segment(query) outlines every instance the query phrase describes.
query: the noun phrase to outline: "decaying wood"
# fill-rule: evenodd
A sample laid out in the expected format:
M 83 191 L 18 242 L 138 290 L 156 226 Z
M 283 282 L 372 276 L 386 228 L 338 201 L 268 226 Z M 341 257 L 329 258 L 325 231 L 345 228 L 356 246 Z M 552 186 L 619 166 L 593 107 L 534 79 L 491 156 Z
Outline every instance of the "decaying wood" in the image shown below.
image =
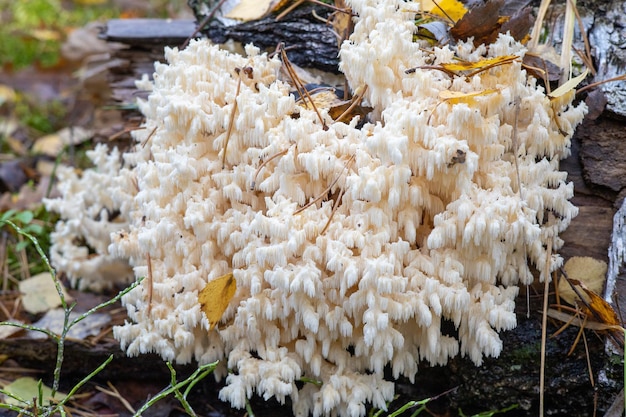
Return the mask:
M 616 201 L 619 206 L 626 190 L 626 126 L 624 122 L 601 116 L 597 120 L 585 123 L 578 129 L 578 136 L 581 140 L 581 150 L 580 155 L 584 168 L 584 178 L 588 184 L 592 184 L 595 192 L 609 200 Z
M 183 44 L 186 39 L 193 34 L 196 28 L 195 21 L 187 19 L 176 20 L 166 19 L 149 19 L 138 18 L 134 19 L 112 19 L 107 22 L 105 30 L 100 36 L 110 42 L 117 42 L 132 46 L 136 46 L 144 48 L 151 46 L 161 47 L 164 45 L 174 46 Z
M 252 43 L 258 47 L 273 50 L 282 42 L 285 47 L 289 60 L 298 66 L 338 73 L 338 59 L 337 38 L 330 26 L 318 19 L 327 17 L 332 10 L 319 7 L 302 7 L 290 13 L 280 21 L 276 21 L 274 15 L 255 21 L 229 26 L 225 26 L 217 20 L 213 20 L 201 30 L 202 34 L 216 43 L 223 43 L 230 39 L 245 44 Z M 109 22 L 102 37 L 108 41 L 119 42 L 135 47 L 147 47 L 180 46 L 193 34 L 196 28 L 195 22 L 188 20 L 175 21 L 156 19 L 114 19 Z

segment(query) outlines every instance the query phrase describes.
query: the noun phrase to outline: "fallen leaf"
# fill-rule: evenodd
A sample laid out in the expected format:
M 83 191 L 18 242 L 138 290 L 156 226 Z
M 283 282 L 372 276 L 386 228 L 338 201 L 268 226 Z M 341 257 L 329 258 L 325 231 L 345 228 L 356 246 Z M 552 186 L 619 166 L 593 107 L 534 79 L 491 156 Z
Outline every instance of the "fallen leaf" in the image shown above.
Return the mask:
M 607 264 L 604 262 L 591 257 L 572 257 L 564 264 L 563 269 L 570 280 L 575 280 L 584 284 L 590 290 L 596 293 L 600 293 L 604 287 L 605 277 L 607 270 Z M 561 276 L 558 286 L 558 290 L 560 298 L 569 304 L 575 306 L 580 299 L 567 280 L 565 276 Z M 587 303 L 591 299 L 585 299 Z
M 481 69 L 485 69 L 488 67 L 492 67 L 509 63 L 520 57 L 513 55 L 504 55 L 499 57 L 481 59 L 481 60 L 473 62 L 462 61 L 447 63 L 443 63 L 439 65 L 448 71 L 463 71 Z
M 342 43 L 350 36 L 353 31 L 353 24 L 351 10 L 346 6 L 344 1 L 335 1 L 335 7 L 346 11 L 335 11 L 328 17 L 327 21 L 332 27 L 337 37 L 337 45 L 339 49 Z
M 528 52 L 524 55 L 523 62 L 524 68 L 532 75 L 536 78 L 543 81 L 554 82 L 559 80 L 562 72 L 560 67 L 549 60 L 537 54 Z
M 236 291 L 236 281 L 232 273 L 228 273 L 207 283 L 203 290 L 199 293 L 198 297 L 202 310 L 209 321 L 210 326 L 209 330 L 212 330 L 219 321 L 227 308 Z
M 84 142 L 90 139 L 93 135 L 92 131 L 79 127 L 68 127 L 62 129 L 55 133 L 44 136 L 36 140 L 32 148 L 32 152 L 36 154 L 43 154 L 53 157 L 57 157 L 64 147 L 70 145 L 76 145 Z
M 456 40 L 466 40 L 473 36 L 473 42 L 475 46 L 482 44 L 488 45 L 494 42 L 500 33 L 505 33 L 509 32 L 517 41 L 526 42 L 529 38 L 529 32 L 534 20 L 530 16 L 531 11 L 528 0 L 489 0 L 484 3 L 480 3 L 474 7 L 459 20 L 450 31 L 451 36 Z
M 32 36 L 39 41 L 60 41 L 62 37 L 60 32 L 55 30 L 45 29 L 34 29 L 29 32 L 31 36 Z
M 464 4 L 457 0 L 422 0 L 422 9 L 432 15 L 443 17 L 447 19 L 451 19 L 453 24 L 458 21 L 467 13 L 467 9 L 465 8 Z
M 19 290 L 22 294 L 22 302 L 25 310 L 32 314 L 44 312 L 61 305 L 61 301 L 53 280 L 49 272 L 44 272 L 19 282 Z M 70 298 L 65 293 L 66 300 Z
M 550 99 L 554 99 L 560 97 L 569 92 L 573 90 L 587 77 L 588 73 L 588 69 L 585 69 L 585 71 L 577 77 L 569 79 L 569 80 L 555 90 L 551 92 L 548 96 Z
M 40 382 L 31 377 L 20 377 L 4 387 L 4 390 L 14 396 L 23 400 L 22 402 L 6 394 L 4 400 L 6 404 L 17 405 L 23 405 L 27 402 L 32 402 L 34 398 L 38 398 L 41 396 L 44 400 L 44 405 L 48 405 L 49 401 L 52 397 L 52 389 L 42 383 L 40 392 Z M 65 398 L 65 393 L 57 392 L 54 398 L 57 401 Z
M 291 1 L 289 0 L 242 0 L 231 10 L 224 16 L 227 18 L 243 21 L 245 22 L 257 20 L 281 8 Z
M 504 8 L 500 11 L 506 16 L 510 16 L 509 20 L 503 24 L 499 31 L 501 33 L 509 33 L 513 38 L 524 44 L 530 39 L 529 33 L 535 20 L 531 14 L 532 10 L 532 7 L 528 6 L 529 2 L 525 0 L 517 4 L 521 8 L 510 10 L 508 6 L 515 5 L 514 1 L 505 2 Z
M 610 304 L 599 295 L 603 288 L 607 267 L 606 263 L 590 257 L 572 257 L 566 263 L 563 269 L 567 275 L 567 279 L 561 279 L 559 283 L 559 290 L 561 298 L 573 305 L 582 304 L 583 311 L 585 311 L 589 317 L 603 324 L 610 326 L 621 326 L 621 322 L 616 312 Z M 564 286 L 569 286 L 571 294 Z M 577 291 L 574 291 L 573 287 L 577 287 Z
M 0 84 L 0 106 L 1 106 L 6 103 L 12 103 L 16 101 L 17 94 L 16 93 L 14 89 L 4 84 Z
M 493 43 L 497 37 L 501 26 L 509 19 L 501 20 L 500 11 L 504 4 L 504 0 L 492 0 L 480 4 L 474 7 L 459 20 L 450 31 L 451 36 L 456 40 L 466 40 L 473 36 L 473 42 L 475 46 L 483 44 L 487 45 Z
M 304 85 L 308 92 L 313 103 L 319 110 L 332 108 L 334 106 L 341 105 L 343 102 L 335 93 L 334 89 L 325 87 L 319 87 L 320 91 L 315 92 L 315 86 Z M 296 102 L 299 106 L 312 110 L 314 108 L 307 98 L 301 98 Z
M 449 39 L 448 28 L 447 24 L 441 21 L 434 21 L 432 20 L 425 23 L 421 23 L 417 24 L 417 33 L 414 35 L 416 39 L 424 40 L 428 41 L 431 45 L 439 45 L 447 43 Z
M 597 318 L 602 323 L 612 326 L 621 326 L 621 322 L 616 312 L 611 305 L 596 293 L 590 290 L 583 284 L 580 284 L 583 290 L 591 300 L 588 303 L 588 308 L 593 313 L 593 317 Z
M 468 103 L 472 102 L 474 98 L 481 96 L 492 94 L 499 91 L 495 89 L 482 90 L 484 91 L 465 93 L 456 91 L 442 90 L 439 94 L 440 99 L 452 104 L 464 103 Z
M 50 176 L 42 176 L 34 188 L 28 183 L 22 185 L 17 194 L 8 192 L 3 193 L 0 197 L 0 212 L 10 209 L 23 210 L 34 210 L 41 205 L 42 198 L 47 195 L 50 182 Z M 50 195 L 55 196 L 54 192 Z
M 83 319 L 72 326 L 67 333 L 67 338 L 79 340 L 83 340 L 90 336 L 95 336 L 99 334 L 104 327 L 110 323 L 111 319 L 110 315 L 105 313 L 94 313 L 88 315 Z M 58 308 L 47 311 L 43 317 L 33 324 L 34 327 L 45 329 L 57 334 L 61 334 L 65 321 L 65 310 Z M 44 333 L 36 331 L 28 331 L 27 337 L 31 339 L 44 339 L 47 337 Z M 79 317 L 80 313 L 72 311 L 69 317 L 70 322 Z
M 586 329 L 598 331 L 614 330 L 614 326 L 602 323 L 592 320 L 579 320 L 581 319 L 580 315 L 572 314 L 557 310 L 558 309 L 549 308 L 547 312 L 548 317 L 558 320 L 565 323 L 571 324 L 578 327 L 582 327 Z

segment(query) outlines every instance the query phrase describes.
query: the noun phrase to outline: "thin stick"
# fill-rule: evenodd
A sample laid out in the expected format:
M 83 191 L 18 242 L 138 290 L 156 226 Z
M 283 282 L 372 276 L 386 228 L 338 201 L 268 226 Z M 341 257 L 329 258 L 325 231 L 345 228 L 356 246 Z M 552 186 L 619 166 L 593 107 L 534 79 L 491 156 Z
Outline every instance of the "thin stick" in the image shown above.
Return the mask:
M 109 141 L 113 141 L 117 139 L 123 135 L 137 130 L 141 130 L 147 128 L 144 126 L 137 126 L 139 127 L 126 128 L 114 134 L 109 136 L 108 139 Z
M 445 9 L 440 6 L 435 0 L 433 0 L 433 2 L 438 9 L 442 12 L 449 21 L 450 23 L 454 24 L 456 23 L 448 14 Z
M 518 141 L 517 128 L 520 110 L 521 101 L 519 97 L 516 97 L 514 103 L 515 109 L 514 118 L 514 122 L 512 136 L 512 143 L 514 155 L 514 162 L 515 166 L 518 189 L 520 196 L 520 198 L 523 202 L 524 198 L 522 188 L 521 177 L 519 168 L 518 155 L 518 148 L 519 146 Z
M 299 6 L 307 1 L 308 0 L 298 0 L 289 6 L 283 11 L 278 15 L 276 16 L 275 21 L 278 21 L 285 17 L 285 16 Z
M 543 272 L 544 278 L 544 295 L 542 317 L 542 330 L 541 351 L 540 374 L 540 387 L 539 398 L 540 402 L 539 417 L 544 417 L 544 402 L 545 380 L 546 343 L 547 333 L 547 323 L 548 301 L 549 293 L 550 269 L 552 250 L 552 238 L 547 246 L 546 257 L 546 261 Z
M 284 48 L 282 43 L 280 47 L 281 57 L 284 65 L 298 92 L 301 97 L 306 96 L 309 102 L 316 113 L 323 127 L 323 130 L 329 130 L 325 123 L 320 113 L 312 99 L 308 91 L 304 87 L 292 66 L 287 56 Z
M 566 5 L 566 10 L 564 19 L 560 61 L 560 65 L 563 70 L 561 77 L 560 84 L 566 83 L 572 76 L 572 49 L 574 32 L 575 22 L 575 15 L 572 8 L 576 8 L 576 0 L 569 0 Z
M 589 376 L 592 387 L 595 387 L 595 383 L 593 373 L 592 366 L 591 366 L 589 350 L 588 345 L 584 331 L 584 329 L 582 326 L 585 323 L 581 323 L 581 327 L 580 331 L 582 332 L 582 335 L 585 348 L 586 355 L 586 359 Z M 587 317 L 585 317 L 585 322 L 587 321 Z M 579 316 L 579 320 L 580 322 L 580 318 Z
M 344 183 L 344 187 L 342 187 L 338 196 L 335 202 L 334 202 L 332 210 L 327 222 L 319 235 L 323 235 L 326 231 L 330 225 L 332 219 L 340 204 L 342 198 L 345 192 L 345 185 Z M 349 170 L 351 166 L 354 161 L 354 155 L 353 155 L 346 165 L 345 170 Z
M 294 212 L 294 215 L 299 213 L 314 204 L 321 200 L 331 189 L 334 186 L 341 176 L 341 174 L 335 178 L 332 182 L 317 198 L 313 200 Z M 344 171 L 351 164 L 355 157 L 355 155 L 352 155 L 348 161 L 347 165 L 344 167 Z
M 320 235 L 323 235 L 326 231 L 330 225 L 332 219 L 334 215 L 337 210 L 341 200 L 345 191 L 345 187 L 346 186 L 342 187 L 336 201 L 334 202 L 332 210 L 330 215 L 324 227 L 320 233 Z
M 360 92 L 355 96 L 353 98 L 352 102 L 348 108 L 335 120 L 339 122 L 348 114 L 358 105 L 360 104 L 367 90 L 368 86 L 366 85 L 365 85 L 361 92 Z
M 115 398 L 119 400 L 126 409 L 131 413 L 136 413 L 136 411 L 128 401 L 124 398 L 113 384 L 109 381 L 107 381 L 107 385 L 109 386 L 110 390 L 108 390 L 102 387 L 98 386 L 95 387 L 98 391 Z
M 626 74 L 624 74 L 604 80 L 592 83 L 577 90 L 576 93 L 578 94 L 586 90 L 594 88 L 600 85 L 605 83 L 618 81 L 622 81 L 626 80 Z
M 593 66 L 592 57 L 588 37 L 584 27 L 584 24 L 577 8 L 578 7 L 574 7 L 573 11 L 574 11 L 577 21 L 580 33 L 584 43 L 585 49 L 585 58 L 583 58 L 587 67 L 595 77 L 596 72 Z M 569 0 L 567 1 L 573 1 Z
M 521 103 L 520 102 L 520 98 L 516 96 L 514 103 L 515 108 L 513 129 L 512 136 L 512 142 L 514 161 L 517 182 L 519 195 L 522 202 L 524 201 L 524 197 L 522 187 L 521 177 L 519 168 L 518 155 L 518 150 L 519 146 L 518 141 L 518 133 L 517 128 Z M 527 285 L 526 298 L 527 318 L 530 318 L 530 297 L 529 286 Z M 524 259 L 527 260 L 527 246 L 525 241 L 523 242 L 524 252 Z
M 147 262 L 148 274 L 147 278 L 148 294 L 148 315 L 151 315 L 151 310 L 153 294 L 153 277 L 152 270 L 151 257 L 149 253 L 147 255 Z
M 157 129 L 157 126 L 155 126 L 148 135 L 145 140 L 141 142 L 141 146 L 143 149 L 155 133 Z
M 227 147 L 233 130 L 235 116 L 237 112 L 238 104 L 237 99 L 240 92 L 241 82 L 242 82 L 241 77 L 239 77 L 233 106 L 229 121 L 229 125 L 228 127 L 227 134 L 223 150 L 222 161 L 222 170 L 225 166 Z
M 226 0 L 220 0 L 219 2 L 211 11 L 197 26 L 195 30 L 185 41 L 182 45 L 180 49 L 184 49 L 189 44 L 190 40 L 196 36 L 203 28 L 213 17 L 218 10 L 222 7 Z
M 539 44 L 539 39 L 546 13 L 550 4 L 550 0 L 542 0 L 537 15 L 534 26 L 531 32 L 531 39 L 528 45 L 528 50 L 532 51 L 536 50 Z
M 264 161 L 257 169 L 254 175 L 253 180 L 251 184 L 251 190 L 254 190 L 255 188 L 256 183 L 256 179 L 261 170 L 266 164 L 270 162 L 274 159 L 281 156 L 285 155 L 288 152 L 289 148 L 275 154 L 269 158 Z
M 340 12 L 352 15 L 351 11 L 334 6 L 335 5 L 328 4 L 318 0 L 300 0 L 297 1 L 282 12 L 276 16 L 275 21 L 278 21 L 285 17 L 286 15 L 302 4 L 307 1 L 333 10 L 336 12 Z M 315 10 L 311 12 L 315 14 Z

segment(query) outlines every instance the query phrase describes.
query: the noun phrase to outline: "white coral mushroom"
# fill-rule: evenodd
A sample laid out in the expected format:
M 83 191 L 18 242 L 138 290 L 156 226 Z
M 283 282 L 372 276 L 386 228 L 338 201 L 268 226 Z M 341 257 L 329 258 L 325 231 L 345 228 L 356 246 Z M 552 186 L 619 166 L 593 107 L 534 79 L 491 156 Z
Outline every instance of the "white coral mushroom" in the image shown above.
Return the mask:
M 557 116 L 543 90 L 527 77 L 518 59 L 465 79 L 426 69 L 407 75 L 405 69 L 451 61 L 455 55 L 471 61 L 502 55 L 524 55 L 524 47 L 505 35 L 487 49 L 463 43 L 426 52 L 413 42 L 414 16 L 404 11 L 404 1 L 352 1 L 351 5 L 358 16 L 352 37 L 341 48 L 341 66 L 353 90 L 368 85 L 366 98 L 380 119 L 357 130 L 356 124 L 335 123 L 326 116 L 326 131 L 314 112 L 297 107 L 286 86 L 276 78 L 281 63 L 247 47 L 247 58 L 226 52 L 204 41 L 194 41 L 185 51 L 166 50 L 167 64 L 157 64 L 151 95 L 140 106 L 147 119 L 146 129 L 134 135 L 144 146 L 125 156 L 140 189 L 119 201 L 130 224 L 128 234 L 116 236 L 109 251 L 132 260 L 137 277 L 147 275 L 147 259 L 151 260 L 152 290 L 146 280 L 123 298 L 131 321 L 113 331 L 129 355 L 153 351 L 170 360 L 209 362 L 226 357 L 230 373 L 220 397 L 241 408 L 253 393 L 282 400 L 291 397 L 295 414 L 363 416 L 366 402 L 382 409 L 393 396 L 393 384 L 382 377 L 387 365 L 395 376 L 415 377 L 418 361 L 441 364 L 459 353 L 480 364 L 485 356 L 497 356 L 503 347 L 497 332 L 515 327 L 514 301 L 518 283 L 532 280 L 526 257 L 537 266 L 545 263 L 544 243 L 564 229 L 577 211 L 568 201 L 573 192 L 558 169 L 558 160 L 567 154 L 571 131 L 582 118 L 584 107 L 565 106 Z M 218 325 L 212 332 L 198 302 L 198 293 L 210 281 L 232 270 L 238 290 Z M 478 95 L 469 103 L 441 102 L 441 91 L 476 92 L 494 90 L 491 94 Z M 296 382 L 305 376 L 323 383 L 298 389 Z M 457 329 L 455 334 L 444 334 L 441 327 L 447 320 Z M 227 129 L 237 101 L 237 109 L 230 138 Z M 235 70 L 250 66 L 250 78 Z
M 117 284 L 122 285 L 127 284 L 133 279 L 133 272 L 127 261 L 109 253 L 108 248 L 111 242 L 111 234 L 128 228 L 128 223 L 124 217 L 120 215 L 120 205 L 112 198 L 113 192 L 118 186 L 117 177 L 121 168 L 121 157 L 116 149 L 109 154 L 106 145 L 99 145 L 93 150 L 87 152 L 87 156 L 94 162 L 95 168 L 86 171 L 79 177 L 73 168 L 61 166 L 56 170 L 59 181 L 59 188 L 62 198 L 44 200 L 47 209 L 58 213 L 64 219 L 57 223 L 56 229 L 51 235 L 52 245 L 50 249 L 51 264 L 57 269 L 66 273 L 72 284 L 81 289 L 100 290 L 110 288 Z

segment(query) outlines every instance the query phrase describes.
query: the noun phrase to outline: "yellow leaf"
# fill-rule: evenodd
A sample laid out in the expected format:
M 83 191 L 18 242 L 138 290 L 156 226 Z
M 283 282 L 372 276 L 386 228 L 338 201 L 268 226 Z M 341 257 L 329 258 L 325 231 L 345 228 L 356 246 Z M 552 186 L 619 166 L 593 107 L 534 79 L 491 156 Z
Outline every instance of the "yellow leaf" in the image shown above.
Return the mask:
M 285 0 L 242 0 L 224 17 L 244 21 L 252 21 L 257 20 L 274 11 L 284 6 L 289 1 Z
M 314 105 L 320 110 L 325 109 L 329 109 L 335 106 L 339 105 L 344 102 L 338 98 L 334 91 L 330 90 L 322 90 L 324 91 L 312 92 L 310 90 L 309 94 Z M 305 97 L 297 102 L 300 106 L 308 109 L 312 109 L 310 101 Z
M 203 290 L 199 293 L 198 297 L 202 310 L 211 324 L 209 330 L 212 330 L 219 321 L 227 308 L 236 291 L 236 281 L 232 273 L 228 273 L 207 283 Z
M 9 86 L 4 84 L 0 84 L 0 106 L 4 104 L 5 103 L 12 103 L 16 101 L 17 95 L 14 89 Z
M 45 400 L 43 404 L 47 405 L 51 403 L 50 399 L 52 399 L 52 389 L 42 383 L 40 388 L 40 382 L 31 377 L 20 377 L 4 387 L 4 390 L 8 393 L 12 394 L 13 397 L 5 395 L 5 399 L 6 404 L 25 406 L 30 403 L 32 406 L 32 401 L 40 396 Z M 63 399 L 66 395 L 63 393 L 57 392 L 55 398 L 56 402 Z M 21 401 L 15 398 L 21 399 Z
M 548 96 L 551 100 L 559 97 L 563 95 L 576 88 L 586 77 L 588 73 L 587 68 L 583 73 L 576 77 L 569 80 L 555 90 L 551 92 Z
M 58 31 L 46 29 L 35 29 L 29 32 L 34 38 L 40 41 L 57 41 L 61 40 L 61 35 Z
M 466 93 L 455 91 L 444 90 L 439 93 L 439 98 L 452 104 L 456 104 L 464 102 L 467 103 L 473 101 L 474 98 L 480 96 L 496 93 L 499 91 L 495 89 L 486 90 L 475 92 Z
M 19 289 L 22 294 L 22 302 L 25 310 L 32 314 L 44 312 L 61 305 L 61 300 L 53 279 L 49 272 L 44 272 L 19 282 Z M 62 288 L 64 295 L 68 301 L 70 298 Z
M 513 55 L 506 55 L 493 58 L 489 58 L 483 59 L 479 61 L 473 62 L 463 62 L 443 63 L 439 65 L 449 71 L 460 71 L 471 70 L 493 66 L 501 65 L 510 62 L 520 57 Z
M 431 14 L 452 19 L 455 23 L 464 16 L 467 10 L 463 4 L 457 0 L 422 0 L 422 10 Z
M 592 312 L 594 317 L 597 317 L 600 322 L 608 325 L 615 326 L 621 326 L 621 321 L 612 306 L 596 293 L 588 289 L 581 283 L 581 287 L 590 298 L 589 306 L 588 307 Z
M 587 288 L 596 293 L 600 293 L 604 287 L 605 277 L 607 270 L 607 266 L 606 262 L 590 257 L 571 257 L 565 264 L 563 268 L 568 278 L 584 283 Z M 569 304 L 575 306 L 579 297 L 566 280 L 563 275 L 559 281 L 558 288 L 560 298 Z M 591 300 L 587 297 L 584 301 L 588 302 Z

